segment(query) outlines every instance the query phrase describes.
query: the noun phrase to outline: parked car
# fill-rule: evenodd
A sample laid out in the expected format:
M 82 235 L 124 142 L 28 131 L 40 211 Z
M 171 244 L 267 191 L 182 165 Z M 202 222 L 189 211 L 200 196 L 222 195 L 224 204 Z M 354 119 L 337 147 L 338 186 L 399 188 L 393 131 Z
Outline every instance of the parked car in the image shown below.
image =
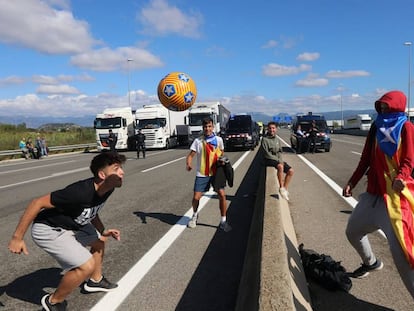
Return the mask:
M 314 147 L 314 150 L 324 150 L 325 152 L 329 152 L 331 148 L 332 144 L 329 133 L 330 133 L 326 120 L 324 116 L 320 114 L 312 114 L 312 111 L 307 114 L 301 114 L 297 115 L 293 122 L 291 129 L 291 134 L 290 139 L 291 147 L 296 150 L 296 153 L 301 153 L 305 152 Z M 318 131 L 315 138 L 315 146 L 310 146 L 311 142 L 309 135 L 310 130 L 312 125 L 312 121 L 315 121 Z M 299 124 L 303 133 L 304 132 L 306 136 L 302 137 L 296 133 Z

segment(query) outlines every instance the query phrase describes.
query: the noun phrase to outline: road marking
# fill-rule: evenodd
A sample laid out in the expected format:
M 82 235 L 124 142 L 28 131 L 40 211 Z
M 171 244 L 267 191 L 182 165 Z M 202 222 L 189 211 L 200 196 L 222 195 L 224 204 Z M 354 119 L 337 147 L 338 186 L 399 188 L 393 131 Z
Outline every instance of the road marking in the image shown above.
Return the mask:
M 361 154 L 362 156 L 362 153 L 353 151 L 350 152 L 352 153 L 360 156 Z
M 178 221 L 133 267 L 119 280 L 117 290 L 106 294 L 89 311 L 109 311 L 116 310 L 143 278 L 157 262 L 161 257 L 186 228 L 188 220 L 192 215 L 193 212 L 192 207 Z M 210 189 L 200 200 L 198 211 L 201 211 L 210 199 L 215 193 Z M 246 151 L 233 166 L 234 171 L 238 167 L 251 151 Z M 176 160 L 181 160 L 181 158 Z
M 187 158 L 185 157 L 181 157 L 179 158 L 165 163 L 149 168 L 150 169 L 146 169 L 142 171 L 140 171 L 144 173 L 161 167 L 162 167 L 167 165 L 181 160 Z
M 84 168 L 80 168 L 72 170 L 56 173 L 46 176 L 29 180 L 24 181 L 12 184 L 4 185 L 5 186 L 0 186 L 0 189 L 4 189 L 9 188 L 15 186 L 26 184 L 33 182 L 35 182 L 51 178 L 68 174 L 79 172 L 90 169 L 87 167 Z
M 5 174 L 12 173 L 29 170 L 37 169 L 45 167 L 57 166 L 58 165 L 65 164 L 73 162 L 77 162 L 75 160 L 71 160 L 69 161 L 68 161 L 57 163 L 50 164 L 40 165 L 33 167 L 29 167 L 12 170 L 7 171 L 3 172 L 0 172 L 0 175 Z

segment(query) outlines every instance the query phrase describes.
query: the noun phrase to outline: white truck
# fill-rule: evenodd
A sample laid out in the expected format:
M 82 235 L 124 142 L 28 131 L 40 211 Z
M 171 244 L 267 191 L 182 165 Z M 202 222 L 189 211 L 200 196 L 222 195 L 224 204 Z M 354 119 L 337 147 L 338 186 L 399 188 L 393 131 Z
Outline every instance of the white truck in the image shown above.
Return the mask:
M 188 111 L 171 111 L 163 106 L 162 104 L 155 104 L 153 105 L 145 105 L 141 108 L 136 110 L 135 114 L 137 127 L 145 136 L 145 147 L 151 149 L 166 149 L 180 145 L 188 144 L 189 129 L 186 120 L 188 115 Z
M 96 136 L 97 147 L 98 151 L 110 150 L 109 144 L 108 142 L 109 130 L 112 130 L 117 139 L 116 148 L 118 150 L 129 150 L 134 149 L 134 140 L 133 136 L 135 135 L 135 118 L 134 111 L 129 107 L 124 107 L 122 108 L 107 108 L 101 113 L 97 114 L 94 121 L 94 125 Z
M 351 116 L 345 119 L 344 124 L 344 129 L 357 129 L 366 131 L 370 131 L 369 130 L 371 126 L 372 120 L 369 114 L 356 114 L 358 115 Z
M 202 102 L 196 103 L 189 109 L 189 114 L 188 116 L 189 120 L 188 124 L 189 124 L 191 136 L 190 137 L 190 143 L 202 133 L 202 121 L 207 117 L 213 118 L 214 127 L 214 131 L 217 135 L 221 135 L 221 133 L 225 128 L 230 117 L 230 111 L 226 108 L 219 102 Z

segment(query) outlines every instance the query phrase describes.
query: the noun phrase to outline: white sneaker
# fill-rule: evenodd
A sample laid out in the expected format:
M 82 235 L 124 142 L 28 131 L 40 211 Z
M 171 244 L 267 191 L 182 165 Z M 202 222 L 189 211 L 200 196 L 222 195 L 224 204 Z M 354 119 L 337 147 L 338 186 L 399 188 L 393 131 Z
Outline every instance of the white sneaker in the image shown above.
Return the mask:
M 225 232 L 228 232 L 232 230 L 232 227 L 226 222 L 220 222 L 219 228 Z
M 197 215 L 193 215 L 191 219 L 189 221 L 187 225 L 187 227 L 191 228 L 195 228 L 197 224 L 198 215 L 197 217 Z
M 287 188 L 281 187 L 280 189 L 280 193 L 283 198 L 287 201 L 289 201 L 289 192 L 285 189 Z

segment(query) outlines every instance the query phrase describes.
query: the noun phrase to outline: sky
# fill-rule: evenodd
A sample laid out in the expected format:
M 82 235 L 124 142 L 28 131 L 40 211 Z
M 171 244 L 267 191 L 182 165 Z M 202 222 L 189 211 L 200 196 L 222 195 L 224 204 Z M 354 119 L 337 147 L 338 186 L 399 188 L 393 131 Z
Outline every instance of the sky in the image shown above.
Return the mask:
M 169 72 L 183 72 L 192 77 L 197 86 L 197 102 L 219 101 L 233 113 L 263 113 L 271 116 L 286 113 L 293 116 L 298 113 L 372 109 L 376 99 L 389 90 L 400 90 L 408 95 L 411 91 L 412 46 L 404 43 L 414 41 L 414 2 L 410 0 L 291 0 L 287 1 L 265 0 L 217 0 L 201 1 L 179 0 L 13 0 L 0 0 L 0 116 L 8 116 L 18 124 L 20 117 L 37 116 L 64 117 L 94 115 L 109 107 L 131 107 L 135 109 L 158 102 L 157 87 L 160 80 Z

